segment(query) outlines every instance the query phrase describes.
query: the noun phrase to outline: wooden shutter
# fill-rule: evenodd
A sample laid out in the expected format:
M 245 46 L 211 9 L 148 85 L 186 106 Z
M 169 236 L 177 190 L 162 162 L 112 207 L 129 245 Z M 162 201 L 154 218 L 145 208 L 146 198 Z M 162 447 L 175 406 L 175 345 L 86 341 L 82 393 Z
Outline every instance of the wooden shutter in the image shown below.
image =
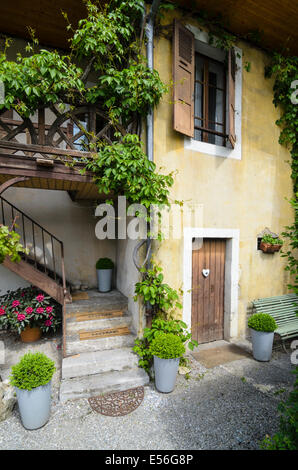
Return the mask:
M 228 54 L 228 86 L 229 108 L 229 120 L 228 137 L 231 144 L 234 149 L 236 141 L 235 124 L 235 86 L 236 68 L 236 64 L 235 49 L 231 48 Z
M 174 129 L 179 132 L 191 137 L 194 137 L 194 82 L 195 58 L 194 35 L 175 19 L 174 21 L 173 50 L 173 71 L 174 93 Z

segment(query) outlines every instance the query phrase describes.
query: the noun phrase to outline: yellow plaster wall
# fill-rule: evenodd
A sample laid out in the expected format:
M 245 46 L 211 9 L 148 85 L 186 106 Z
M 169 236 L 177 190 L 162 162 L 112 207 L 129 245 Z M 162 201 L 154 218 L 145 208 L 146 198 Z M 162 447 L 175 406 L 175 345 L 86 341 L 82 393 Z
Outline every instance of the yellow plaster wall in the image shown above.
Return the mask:
M 242 160 L 222 158 L 184 149 L 184 136 L 172 130 L 173 109 L 171 94 L 165 95 L 155 113 L 154 138 L 154 157 L 157 167 L 164 167 L 163 171 L 168 172 L 178 169 L 171 195 L 173 199 L 188 200 L 202 204 L 204 209 L 203 224 L 204 228 L 227 228 L 240 230 L 239 277 L 239 337 L 245 334 L 247 305 L 254 298 L 279 295 L 287 292 L 288 275 L 284 270 L 285 261 L 278 254 L 266 255 L 256 249 L 257 235 L 266 227 L 280 234 L 285 226 L 291 222 L 293 216 L 289 204 L 284 198 L 291 198 L 292 192 L 288 151 L 278 143 L 279 130 L 275 123 L 279 116 L 279 110 L 275 108 L 272 102 L 272 81 L 264 78 L 264 68 L 269 59 L 262 51 L 255 49 L 243 42 L 236 45 L 243 50 L 243 62 L 247 61 L 251 62 L 251 72 L 242 71 Z M 163 263 L 167 282 L 176 288 L 181 287 L 183 279 L 183 240 L 165 240 L 158 249 L 158 257 Z M 154 65 L 164 82 L 170 83 L 172 76 L 172 45 L 168 39 L 161 37 L 155 41 L 155 50 Z

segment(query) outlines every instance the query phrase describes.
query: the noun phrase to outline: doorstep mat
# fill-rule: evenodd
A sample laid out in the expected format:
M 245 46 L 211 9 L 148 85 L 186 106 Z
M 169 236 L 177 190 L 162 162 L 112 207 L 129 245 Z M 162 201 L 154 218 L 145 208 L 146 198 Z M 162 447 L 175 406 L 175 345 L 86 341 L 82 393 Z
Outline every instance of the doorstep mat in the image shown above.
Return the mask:
M 123 391 L 111 393 L 95 397 L 90 397 L 88 400 L 90 405 L 93 410 L 103 415 L 110 416 L 122 416 L 126 415 L 130 413 L 140 406 L 143 400 L 144 396 L 144 387 L 141 386 Z
M 200 351 L 194 352 L 191 353 L 195 360 L 202 364 L 205 368 L 212 368 L 217 366 L 223 364 L 248 357 L 252 358 L 250 353 L 239 347 L 233 344 L 229 344 L 216 347 L 217 348 L 204 349 Z
M 75 292 L 71 294 L 72 298 L 73 301 L 84 300 L 88 300 L 89 298 L 89 296 L 87 292 L 86 292 L 79 291 Z

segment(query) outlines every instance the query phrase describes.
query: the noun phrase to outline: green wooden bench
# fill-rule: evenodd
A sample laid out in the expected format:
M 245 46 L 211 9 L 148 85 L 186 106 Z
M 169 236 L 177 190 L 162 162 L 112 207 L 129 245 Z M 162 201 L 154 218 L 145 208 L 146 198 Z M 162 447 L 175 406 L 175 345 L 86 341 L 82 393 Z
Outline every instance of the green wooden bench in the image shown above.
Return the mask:
M 298 310 L 298 296 L 295 294 L 286 294 L 286 295 L 257 299 L 253 301 L 253 307 L 254 313 L 268 313 L 274 318 L 279 328 L 274 332 L 279 335 L 282 341 L 283 346 L 285 349 L 284 341 L 291 338 L 298 336 L 298 318 L 297 314 Z

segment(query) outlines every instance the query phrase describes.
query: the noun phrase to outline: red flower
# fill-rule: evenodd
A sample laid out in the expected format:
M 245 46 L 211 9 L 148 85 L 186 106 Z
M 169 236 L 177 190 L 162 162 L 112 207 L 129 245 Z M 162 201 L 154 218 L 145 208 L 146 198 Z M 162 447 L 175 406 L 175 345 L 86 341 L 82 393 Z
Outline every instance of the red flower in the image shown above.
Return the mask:
M 17 321 L 21 321 L 25 320 L 25 315 L 23 314 L 18 314 L 17 319 L 19 320 Z
M 45 326 L 51 326 L 52 325 L 52 321 L 48 319 L 48 320 L 45 321 Z
M 14 308 L 20 305 L 20 302 L 17 300 L 16 300 L 12 302 L 12 307 Z
M 33 308 L 29 307 L 27 307 L 25 311 L 27 314 L 31 314 L 33 312 Z
M 36 310 L 36 313 L 40 313 L 40 314 L 44 312 L 44 308 L 40 307 L 39 306 Z
M 53 307 L 49 306 L 47 307 L 46 308 L 46 312 L 48 313 L 52 313 L 53 309 Z
M 0 308 L 0 316 L 5 314 L 6 313 L 4 308 Z
M 42 302 L 44 300 L 44 296 L 42 294 L 38 294 L 40 295 L 37 295 L 36 299 L 38 302 Z

